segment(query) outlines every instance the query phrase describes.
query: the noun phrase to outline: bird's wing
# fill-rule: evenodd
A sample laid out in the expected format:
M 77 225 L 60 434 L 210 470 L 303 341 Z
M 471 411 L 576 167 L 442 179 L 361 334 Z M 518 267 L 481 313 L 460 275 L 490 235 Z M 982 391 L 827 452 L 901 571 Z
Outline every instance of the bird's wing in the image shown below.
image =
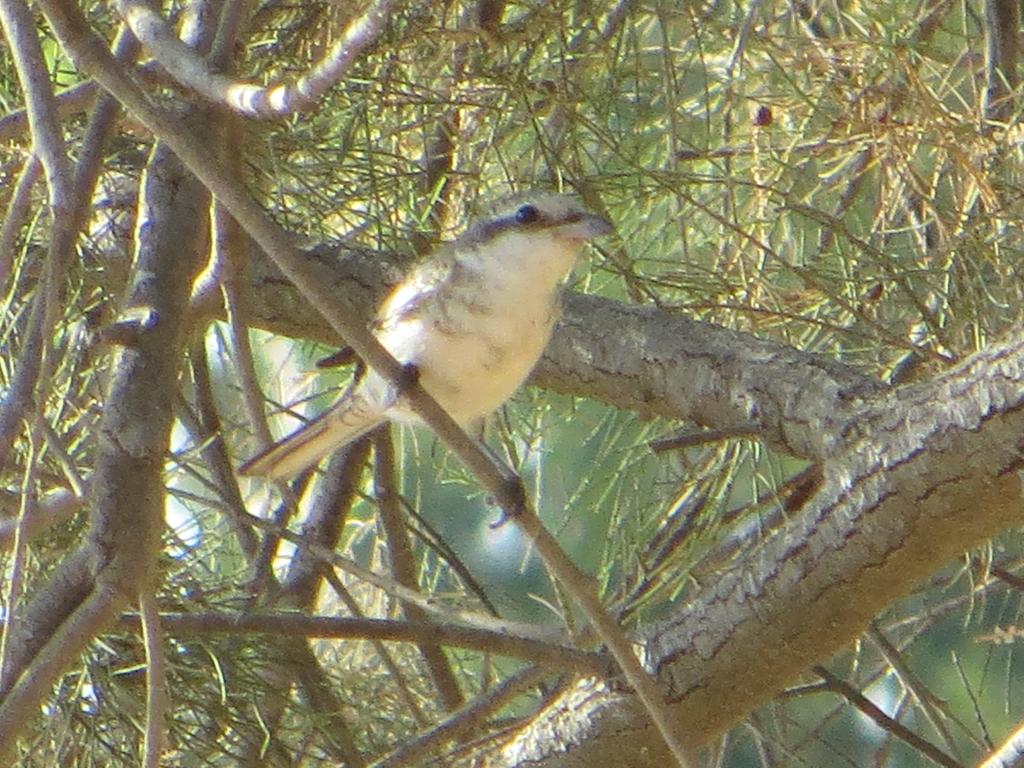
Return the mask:
M 377 397 L 368 397 L 364 388 L 366 370 L 363 361 L 359 361 L 352 389 L 333 406 L 311 422 L 259 454 L 241 466 L 239 471 L 243 474 L 265 476 L 272 480 L 284 480 L 292 477 L 343 445 L 353 441 L 386 420 L 385 412 L 395 397 L 389 386 Z M 453 269 L 453 262 L 443 250 L 413 269 L 384 302 L 371 328 L 378 337 L 429 310 L 431 303 L 437 301 Z M 329 367 L 334 364 L 346 364 L 358 359 L 350 349 L 346 348 L 323 360 L 321 367 Z M 416 362 L 402 358 L 403 363 Z
M 369 329 L 377 335 L 384 331 L 391 330 L 402 321 L 411 319 L 428 310 L 431 303 L 437 301 L 449 279 L 453 269 L 454 261 L 446 256 L 449 247 L 442 246 L 442 250 L 417 264 L 393 290 L 381 304 L 374 318 L 369 324 Z M 343 346 L 337 351 L 318 360 L 316 366 L 322 369 L 347 366 L 355 363 L 357 367 L 353 380 L 358 380 L 365 372 L 365 364 L 350 346 Z
M 428 312 L 432 303 L 437 301 L 452 272 L 454 261 L 449 255 L 447 247 L 421 262 L 399 283 L 383 303 L 371 327 L 375 332 L 388 331 L 403 322 L 414 318 L 424 312 Z
M 357 386 L 329 409 L 287 437 L 276 443 L 242 465 L 239 470 L 241 474 L 263 476 L 273 481 L 287 480 L 339 448 L 357 439 L 385 421 L 384 410 L 379 403 L 371 402 Z

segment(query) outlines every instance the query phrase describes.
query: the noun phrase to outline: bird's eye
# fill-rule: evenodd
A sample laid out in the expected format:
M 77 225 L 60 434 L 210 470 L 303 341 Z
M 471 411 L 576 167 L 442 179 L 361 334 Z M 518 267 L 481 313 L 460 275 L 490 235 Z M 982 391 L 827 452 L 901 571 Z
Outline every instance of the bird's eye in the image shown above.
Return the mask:
M 539 220 L 540 214 L 536 207 L 532 205 L 526 204 L 518 208 L 515 213 L 515 219 L 518 224 L 529 224 L 534 223 Z

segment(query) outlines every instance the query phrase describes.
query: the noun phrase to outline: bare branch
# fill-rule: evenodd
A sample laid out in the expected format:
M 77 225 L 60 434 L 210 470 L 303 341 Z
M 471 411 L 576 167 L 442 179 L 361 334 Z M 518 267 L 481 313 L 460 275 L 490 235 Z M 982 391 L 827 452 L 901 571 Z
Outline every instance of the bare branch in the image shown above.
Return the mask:
M 6 285 L 10 276 L 17 236 L 26 219 L 31 201 L 31 191 L 43 168 L 36 155 L 29 155 L 24 162 L 8 204 L 0 230 L 0 286 Z
M 326 91 L 337 84 L 363 52 L 372 45 L 381 33 L 390 11 L 391 0 L 377 0 L 350 24 L 326 56 L 307 73 L 292 83 L 262 86 L 245 83 L 214 71 L 202 57 L 183 43 L 149 0 L 117 0 L 118 11 L 144 45 L 177 80 L 200 94 L 212 103 L 226 106 L 242 114 L 258 117 L 284 117 L 312 108 Z
M 85 601 L 69 616 L 62 612 L 75 604 L 49 591 L 62 589 L 62 579 L 54 578 L 36 595 L 28 611 L 30 619 L 13 628 L 16 665 L 9 671 L 17 682 L 9 692 L 0 711 L 5 736 L 16 737 L 15 719 L 36 705 L 64 666 L 105 623 L 113 619 L 112 607 L 138 592 L 152 577 L 163 519 L 163 460 L 168 443 L 186 303 L 190 281 L 189 258 L 195 265 L 203 232 L 195 223 L 202 220 L 203 190 L 192 180 L 182 178 L 167 151 L 156 151 L 147 177 L 149 197 L 143 196 L 142 218 L 148 223 L 136 259 L 138 270 L 126 301 L 129 309 L 143 308 L 154 321 L 140 332 L 134 347 L 120 349 L 111 372 L 110 406 L 104 412 L 91 491 L 93 517 L 88 541 L 67 560 L 68 575 L 78 587 L 87 561 L 98 580 Z M 75 221 L 55 223 L 52 243 L 71 244 L 57 233 L 72 233 Z M 45 619 L 53 635 L 39 632 L 38 614 L 49 614 Z M 112 113 L 107 109 L 95 134 L 101 137 Z M 188 242 L 180 233 L 187 232 L 199 241 Z M 78 623 L 84 614 L 87 632 Z M 83 168 L 90 166 L 83 155 Z
M 910 745 L 937 764 L 949 768 L 961 768 L 964 764 L 942 751 L 937 747 L 924 739 L 896 720 L 886 715 L 881 709 L 855 688 L 823 667 L 817 665 L 813 670 L 825 680 L 826 689 L 843 697 L 857 708 L 857 710 L 874 721 L 876 725 Z
M 418 589 L 418 580 L 415 573 L 413 555 L 398 501 L 398 477 L 392 440 L 388 426 L 374 432 L 374 492 L 380 521 L 385 532 L 392 574 L 398 583 L 412 590 Z M 435 645 L 422 645 L 420 649 L 445 708 L 451 711 L 462 705 L 464 700 L 456 678 L 442 649 Z M 401 608 L 410 622 L 424 622 L 428 620 L 425 612 L 413 603 L 405 603 Z
M 565 642 L 564 633 L 559 630 L 519 621 L 515 621 L 460 608 L 448 606 L 442 602 L 406 588 L 386 576 L 377 573 L 325 547 L 289 530 L 279 528 L 274 522 L 250 515 L 249 520 L 255 527 L 266 530 L 276 529 L 281 538 L 296 545 L 314 559 L 350 574 L 403 602 L 415 604 L 430 614 L 444 619 L 495 632 L 534 638 L 542 642 Z
M 1024 333 L 992 346 L 932 382 L 897 389 L 853 415 L 842 441 L 824 467 L 823 481 L 802 510 L 773 530 L 735 566 L 709 579 L 674 617 L 645 631 L 647 653 L 679 719 L 701 724 L 691 735 L 707 743 L 809 666 L 828 657 L 863 632 L 876 613 L 906 593 L 941 564 L 1016 523 L 1020 497 L 1020 436 L 1024 429 Z M 585 681 L 548 707 L 543 728 L 572 727 L 573 736 L 559 743 L 558 755 L 569 749 L 581 760 L 650 743 L 649 725 L 638 719 L 635 701 L 601 685 Z M 509 744 L 499 765 L 517 765 L 528 754 L 542 766 L 545 749 L 526 733 Z M 665 757 L 652 752 L 636 766 L 655 766 Z
M 30 450 L 22 481 L 18 514 L 14 526 L 12 546 L 13 554 L 9 566 L 10 577 L 3 596 L 3 602 L 6 607 L 6 621 L 0 641 L 0 681 L 12 679 L 14 675 L 9 656 L 12 634 L 11 627 L 18 619 L 21 605 L 22 593 L 26 579 L 26 555 L 28 542 L 29 522 L 36 514 L 37 502 L 35 490 L 38 467 L 38 452 L 40 440 L 41 414 L 37 411 L 33 420 L 30 438 Z
M 415 765 L 417 761 L 439 748 L 445 743 L 470 732 L 489 716 L 512 701 L 517 696 L 543 679 L 543 667 L 529 667 L 508 678 L 487 692 L 475 698 L 445 720 L 419 736 L 409 741 L 381 760 L 374 764 L 373 768 L 398 768 L 402 766 Z
M 166 662 L 162 647 L 162 635 L 160 618 L 155 594 L 151 592 L 144 592 L 139 595 L 140 622 L 146 651 L 146 724 L 142 765 L 146 768 L 159 768 L 166 743 L 165 728 L 169 702 L 166 675 Z
M 868 398 L 885 390 L 883 383 L 829 357 L 811 354 L 652 306 L 638 306 L 598 296 L 569 293 L 564 296 L 564 313 L 552 340 L 529 381 L 533 385 L 590 398 L 646 416 L 690 421 L 712 429 L 748 434 L 752 427 L 767 444 L 792 455 L 816 460 L 828 455 L 834 427 Z M 394 254 L 325 247 L 301 256 L 321 277 L 322 285 L 335 296 L 349 303 L 358 317 L 370 317 L 379 297 L 395 283 L 401 267 Z M 252 322 L 278 333 L 331 343 L 335 335 L 296 290 L 283 283 L 279 272 L 263 258 L 253 261 L 250 279 Z
M 407 708 L 418 726 L 422 728 L 427 724 L 427 719 L 410 686 L 407 675 L 403 672 L 397 660 L 381 640 L 372 637 L 370 641 L 382 663 L 391 676 L 392 681 Z M 364 618 L 364 612 L 359 604 L 334 571 L 328 569 L 325 573 L 325 579 L 335 594 L 354 618 Z
M 96 635 L 109 625 L 127 600 L 125 596 L 110 589 L 102 587 L 91 592 L 69 618 L 61 624 L 52 635 L 46 637 L 46 641 L 33 660 L 30 673 L 21 675 L 10 689 L 5 691 L 0 710 L 0 758 L 8 759 L 23 725 L 38 712 L 39 705 L 50 692 L 54 683 L 63 672 L 69 661 L 83 651 Z
M 391 8 L 391 0 L 372 0 L 371 5 L 358 17 L 350 23 L 339 39 L 322 60 L 307 73 L 292 84 L 281 84 L 264 88 L 251 86 L 238 87 L 228 94 L 228 104 L 244 113 L 264 116 L 283 117 L 312 107 L 327 90 L 337 84 L 350 69 L 355 61 L 375 42 L 382 32 Z
M 190 358 L 198 417 L 181 416 L 201 447 L 202 455 L 212 477 L 212 482 L 224 504 L 228 523 L 243 552 L 250 560 L 254 560 L 259 548 L 255 535 L 243 518 L 246 508 L 234 473 L 223 437 L 222 423 L 216 407 L 212 379 L 210 375 L 205 344 L 197 343 L 192 346 Z
M 329 460 L 323 480 L 318 483 L 299 538 L 305 545 L 295 550 L 279 591 L 261 590 L 257 580 L 263 576 L 262 569 L 270 569 L 265 554 L 275 550 L 282 537 L 278 527 L 294 503 L 290 489 L 285 489 L 285 499 L 274 515 L 275 528 L 267 527 L 263 545 L 254 565 L 254 584 L 258 592 L 256 597 L 263 606 L 282 605 L 308 612 L 312 610 L 326 570 L 323 562 L 310 554 L 309 548 L 315 546 L 329 552 L 336 547 L 356 499 L 369 450 L 369 442 L 363 439 L 336 453 Z M 341 702 L 330 685 L 322 684 L 323 664 L 306 644 L 281 643 L 277 644 L 283 657 L 291 660 L 290 664 L 270 668 L 261 674 L 270 689 L 279 693 L 259 704 L 260 720 L 272 731 L 286 714 L 289 698 L 285 693 L 299 681 L 308 686 L 322 711 L 341 713 Z M 338 733 L 331 741 L 336 742 L 344 760 L 355 765 L 364 765 L 365 761 L 353 745 L 349 728 L 342 720 L 332 723 L 331 730 Z M 248 747 L 243 761 L 251 763 L 259 760 L 259 746 L 254 744 Z M 327 581 L 331 584 L 330 573 L 326 573 Z M 269 573 L 263 578 L 269 581 Z
M 326 616 L 311 616 L 294 613 L 249 613 L 234 615 L 210 614 L 180 614 L 162 613 L 159 618 L 166 633 L 178 636 L 215 633 L 238 634 L 266 633 L 291 638 L 371 639 L 395 642 L 428 643 L 464 648 L 529 660 L 542 665 L 571 669 L 583 674 L 604 674 L 610 672 L 611 662 L 606 654 L 586 651 L 502 632 L 438 623 Z M 121 621 L 122 626 L 136 630 L 141 626 L 139 615 L 127 614 Z
M 98 176 L 104 148 L 109 138 L 117 110 L 116 103 L 109 97 L 98 99 L 90 119 L 72 181 L 64 150 L 63 140 L 49 83 L 44 77 L 45 86 L 35 81 L 44 68 L 33 74 L 33 89 L 45 88 L 45 92 L 29 99 L 29 119 L 33 127 L 34 145 L 48 147 L 41 158 L 50 186 L 50 203 L 51 227 L 49 249 L 40 289 L 34 297 L 26 337 L 20 352 L 16 372 L 0 407 L 0 457 L 6 457 L 17 435 L 17 425 L 28 410 L 34 394 L 40 403 L 46 398 L 35 391 L 41 378 L 43 389 L 49 385 L 44 370 L 54 362 L 46 359 L 47 347 L 58 318 L 61 301 L 61 282 L 87 211 Z M 130 34 L 121 34 L 115 44 L 114 57 L 126 61 L 135 55 L 138 47 Z M 38 40 L 17 26 L 26 48 L 25 67 L 42 60 Z M 13 12 L 16 25 L 25 23 L 18 12 Z M 5 238 L 15 236 L 13 220 L 12 229 L 3 233 Z M 8 13 L 21 6 L 20 0 L 8 7 Z
M 86 81 L 54 94 L 58 118 L 64 119 L 71 115 L 85 111 L 92 103 L 98 90 L 95 82 Z M 8 113 L 0 117 L 0 141 L 8 141 L 20 138 L 30 133 L 29 114 L 28 109 L 19 109 Z
M 33 540 L 55 525 L 65 521 L 84 507 L 85 499 L 65 489 L 56 489 L 39 499 L 34 505 L 26 520 L 25 534 L 28 541 Z M 0 521 L 0 551 L 12 543 L 18 524 L 18 517 L 12 520 L 8 519 Z M 17 507 L 18 499 L 12 495 L 4 494 L 0 498 L 0 507 Z
M 70 202 L 71 167 L 68 158 L 55 99 L 31 12 L 24 0 L 12 0 L 0 6 L 0 20 L 25 94 L 28 118 L 33 138 L 33 151 L 43 165 L 50 194 L 51 213 L 56 217 L 67 212 Z
M 986 85 L 984 107 L 986 120 L 1002 123 L 1007 123 L 1017 110 L 1014 100 L 1019 79 L 1018 65 L 1019 61 L 1020 5 L 1013 0 L 986 0 L 984 17 L 986 38 Z
M 32 15 L 23 0 L 13 0 L 0 6 L 0 21 L 8 41 L 25 95 L 34 153 L 42 164 L 49 192 L 49 210 L 52 226 L 50 245 L 42 280 L 33 301 L 26 336 L 19 355 L 16 372 L 0 405 L 0 457 L 6 459 L 17 435 L 24 414 L 33 412 L 32 399 L 43 371 L 48 343 L 57 320 L 59 304 L 59 280 L 64 272 L 63 265 L 70 256 L 77 230 L 72 219 L 74 194 L 71 185 L 71 171 L 54 97 Z

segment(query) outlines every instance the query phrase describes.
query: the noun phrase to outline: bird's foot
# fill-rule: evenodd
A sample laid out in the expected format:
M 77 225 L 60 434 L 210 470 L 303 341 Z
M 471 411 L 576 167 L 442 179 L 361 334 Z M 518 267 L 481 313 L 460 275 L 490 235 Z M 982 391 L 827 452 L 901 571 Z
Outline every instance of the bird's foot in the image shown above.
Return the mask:
M 500 507 L 498 519 L 489 525 L 493 530 L 505 525 L 509 520 L 517 518 L 525 507 L 526 503 L 526 491 L 521 479 L 517 474 L 505 478 L 500 489 L 497 494 L 489 495 L 487 501 L 489 505 L 499 505 Z
M 420 376 L 420 369 L 416 364 L 407 362 L 402 364 L 403 373 L 401 378 L 395 382 L 399 398 L 419 382 Z

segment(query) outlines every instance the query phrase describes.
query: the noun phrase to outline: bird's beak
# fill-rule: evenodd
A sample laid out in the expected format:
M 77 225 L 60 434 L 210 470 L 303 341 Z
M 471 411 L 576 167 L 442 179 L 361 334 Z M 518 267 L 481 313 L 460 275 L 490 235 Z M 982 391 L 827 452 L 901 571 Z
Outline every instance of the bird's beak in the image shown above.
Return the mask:
M 586 214 L 576 220 L 559 226 L 557 230 L 560 238 L 576 241 L 582 243 L 599 236 L 609 234 L 615 231 L 613 225 L 604 217 L 593 214 Z

